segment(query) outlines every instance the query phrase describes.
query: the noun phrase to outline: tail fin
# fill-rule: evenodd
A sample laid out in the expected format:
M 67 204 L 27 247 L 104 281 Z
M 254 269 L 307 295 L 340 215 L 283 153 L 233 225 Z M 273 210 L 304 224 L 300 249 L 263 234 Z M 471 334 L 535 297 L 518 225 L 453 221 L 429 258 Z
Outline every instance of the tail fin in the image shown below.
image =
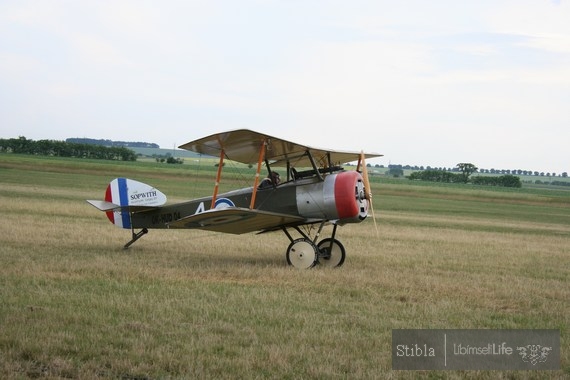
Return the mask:
M 106 190 L 104 201 L 94 200 L 87 200 L 87 202 L 102 211 L 106 212 L 108 218 L 114 225 L 124 228 L 131 228 L 130 212 L 135 211 L 140 211 L 162 206 L 166 201 L 166 197 L 162 192 L 151 186 L 131 179 L 123 178 L 117 178 L 110 182 Z

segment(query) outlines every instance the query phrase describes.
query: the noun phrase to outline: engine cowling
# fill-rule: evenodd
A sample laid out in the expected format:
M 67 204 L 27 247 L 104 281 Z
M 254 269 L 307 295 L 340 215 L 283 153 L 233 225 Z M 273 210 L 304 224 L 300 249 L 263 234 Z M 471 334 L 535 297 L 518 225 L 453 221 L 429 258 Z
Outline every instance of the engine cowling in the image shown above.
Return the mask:
M 342 224 L 347 223 L 358 223 L 365 219 L 368 214 L 368 202 L 365 196 L 364 182 L 361 174 L 355 171 L 346 171 L 326 176 L 324 181 L 303 186 L 299 186 L 296 191 L 297 205 L 300 214 L 307 218 L 313 218 L 335 220 Z

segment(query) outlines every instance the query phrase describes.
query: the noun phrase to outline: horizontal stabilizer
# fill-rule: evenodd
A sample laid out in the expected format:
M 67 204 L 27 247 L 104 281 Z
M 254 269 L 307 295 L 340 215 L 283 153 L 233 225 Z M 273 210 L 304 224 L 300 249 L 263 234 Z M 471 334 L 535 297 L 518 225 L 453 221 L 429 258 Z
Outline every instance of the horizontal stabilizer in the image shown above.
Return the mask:
M 107 211 L 120 210 L 121 206 L 110 202 L 97 200 L 87 200 L 88 204 L 89 203 L 101 211 Z
M 101 211 L 107 212 L 111 211 L 115 211 L 120 212 L 118 211 L 133 212 L 141 212 L 154 209 L 159 208 L 159 206 L 154 207 L 152 206 L 122 206 L 109 202 L 105 201 L 93 200 L 87 200 L 88 204 L 89 203 Z
M 173 222 L 169 223 L 169 227 L 174 228 L 193 228 L 226 233 L 240 234 L 278 227 L 278 226 L 298 224 L 304 222 L 305 218 L 291 215 L 253 210 L 245 208 L 230 207 L 222 209 L 213 209 L 186 217 Z

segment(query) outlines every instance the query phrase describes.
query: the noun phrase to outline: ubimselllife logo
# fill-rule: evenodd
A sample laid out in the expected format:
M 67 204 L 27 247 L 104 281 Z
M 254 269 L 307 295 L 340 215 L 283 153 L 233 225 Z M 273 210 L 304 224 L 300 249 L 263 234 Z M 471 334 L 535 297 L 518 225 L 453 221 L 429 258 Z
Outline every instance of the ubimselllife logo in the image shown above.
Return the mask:
M 549 347 L 543 346 L 539 344 L 532 344 L 522 347 L 517 347 L 517 351 L 518 351 L 521 357 L 524 362 L 531 363 L 533 366 L 539 363 L 545 363 L 548 359 L 549 354 L 553 351 L 553 347 Z
M 447 369 L 454 370 L 555 370 L 560 369 L 560 330 L 458 330 L 454 329 L 446 330 L 441 329 L 433 330 L 422 329 L 418 330 L 392 330 L 392 369 L 428 370 L 433 369 L 443 370 Z

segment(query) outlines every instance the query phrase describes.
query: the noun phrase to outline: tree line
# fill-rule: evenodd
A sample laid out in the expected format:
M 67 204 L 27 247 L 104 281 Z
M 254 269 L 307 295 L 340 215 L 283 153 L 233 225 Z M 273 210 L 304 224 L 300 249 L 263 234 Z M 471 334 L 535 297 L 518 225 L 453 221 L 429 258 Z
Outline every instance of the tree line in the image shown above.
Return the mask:
M 560 173 L 552 172 L 536 171 L 517 169 L 478 169 L 477 172 L 487 174 L 504 174 L 518 175 L 529 176 L 552 177 L 558 177 L 568 178 L 568 172 L 564 172 Z M 390 169 L 414 170 L 415 171 L 434 170 L 443 171 L 458 172 L 459 170 L 456 166 L 455 168 L 437 167 L 426 166 L 410 165 L 401 165 L 392 164 L 388 165 L 389 170 Z M 382 164 L 380 167 L 384 167 Z
M 433 170 L 435 169 L 412 172 L 407 178 L 411 180 L 416 180 L 436 182 L 455 183 L 471 183 L 477 185 L 512 187 L 518 188 L 522 187 L 522 183 L 519 177 L 509 174 L 498 176 L 470 176 L 479 169 L 474 165 L 470 163 L 459 163 L 456 167 L 457 169 L 455 173 L 450 171 L 440 170 Z
M 48 140 L 40 140 L 36 141 L 27 139 L 21 135 L 19 138 L 5 139 L 0 139 L 0 152 L 5 153 L 12 153 L 49 156 L 68 157 L 98 159 L 126 161 L 136 161 L 137 156 L 134 151 L 125 147 L 109 147 L 98 145 L 78 143 L 72 143 L 64 141 Z
M 143 148 L 160 148 L 158 144 L 155 143 L 141 142 L 113 141 L 114 140 L 104 139 L 80 138 L 67 138 L 65 141 L 69 143 L 99 145 L 110 147 L 120 147 Z

